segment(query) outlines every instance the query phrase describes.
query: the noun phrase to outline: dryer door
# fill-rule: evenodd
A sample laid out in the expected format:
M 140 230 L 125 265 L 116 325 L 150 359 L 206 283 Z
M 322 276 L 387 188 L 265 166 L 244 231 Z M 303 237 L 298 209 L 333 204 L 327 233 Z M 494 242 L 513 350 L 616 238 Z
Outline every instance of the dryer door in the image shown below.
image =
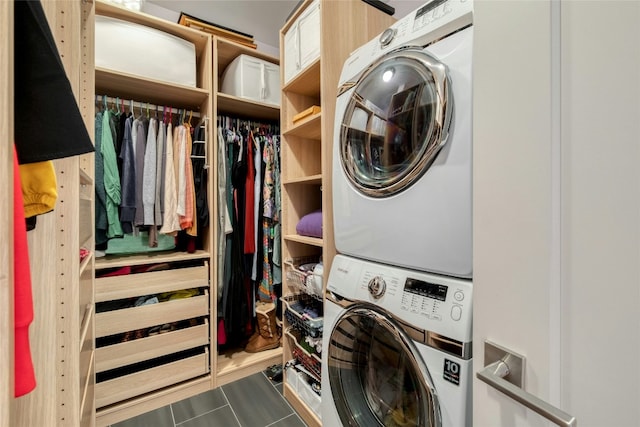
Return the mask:
M 340 316 L 331 332 L 329 348 L 322 350 L 328 352 L 327 364 L 329 383 L 339 417 L 344 426 L 358 427 L 391 426 L 424 427 L 441 427 L 440 409 L 433 382 L 425 364 L 411 339 L 392 318 L 379 307 L 366 303 L 359 303 L 353 305 Z
M 410 186 L 425 173 L 447 140 L 453 107 L 447 67 L 425 51 L 417 48 L 402 48 L 389 53 L 365 70 L 355 83 L 347 82 L 342 88 L 356 87 L 350 92 L 350 98 L 342 120 L 340 134 L 340 154 L 343 170 L 355 188 L 364 194 L 376 198 L 385 197 L 402 191 Z

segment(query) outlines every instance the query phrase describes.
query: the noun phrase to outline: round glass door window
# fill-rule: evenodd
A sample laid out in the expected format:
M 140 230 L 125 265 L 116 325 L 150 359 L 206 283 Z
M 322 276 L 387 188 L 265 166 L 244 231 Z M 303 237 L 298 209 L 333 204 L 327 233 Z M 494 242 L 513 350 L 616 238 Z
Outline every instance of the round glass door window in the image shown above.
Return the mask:
M 452 102 L 447 71 L 445 66 L 422 50 L 414 49 L 404 49 L 389 53 L 363 73 L 352 92 L 341 124 L 340 139 L 340 154 L 343 168 L 348 178 L 359 191 L 372 197 L 384 197 L 403 191 L 420 178 L 429 167 L 446 141 L 451 120 Z
M 328 352 L 328 362 L 329 384 L 339 417 L 344 426 L 357 427 L 437 427 L 441 426 L 441 418 L 432 380 L 412 341 L 392 320 L 375 306 L 359 304 L 349 309 L 338 321 L 331 334 Z

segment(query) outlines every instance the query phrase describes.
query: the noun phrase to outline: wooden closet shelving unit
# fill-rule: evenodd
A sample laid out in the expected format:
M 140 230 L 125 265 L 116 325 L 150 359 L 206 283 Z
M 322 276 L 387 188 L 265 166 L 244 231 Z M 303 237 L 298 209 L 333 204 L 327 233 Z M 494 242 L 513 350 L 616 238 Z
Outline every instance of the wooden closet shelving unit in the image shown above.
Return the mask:
M 225 70 L 234 59 L 243 54 L 255 57 L 274 64 L 279 64 L 278 58 L 272 56 L 224 38 L 214 35 L 213 86 L 215 92 L 214 103 L 214 110 L 216 115 L 236 116 L 254 120 L 260 120 L 277 121 L 280 117 L 280 107 L 219 92 L 222 82 L 222 76 Z M 282 362 L 282 347 L 255 353 L 248 353 L 240 349 L 232 349 L 219 352 L 216 358 L 215 366 L 216 386 L 220 386 L 263 370 L 269 366 Z M 214 147 L 218 148 L 218 134 L 214 131 Z
M 282 256 L 284 261 L 311 256 L 322 256 L 324 270 L 323 290 L 326 286 L 326 282 L 336 250 L 333 235 L 333 208 L 331 194 L 332 158 L 335 106 L 338 82 L 343 64 L 353 50 L 367 42 L 393 23 L 396 19 L 361 1 L 319 0 L 320 12 L 320 52 L 318 58 L 299 71 L 290 80 L 285 82 L 286 35 L 306 9 L 314 5 L 313 0 L 306 0 L 280 30 L 280 45 L 282 89 L 281 125 L 283 134 L 282 143 Z M 309 426 L 322 426 L 321 420 L 288 383 L 285 370 L 284 395 Z M 296 233 L 296 226 L 303 216 L 318 209 L 322 209 L 323 237 L 319 238 L 301 236 Z M 313 106 L 320 106 L 322 111 L 293 124 L 292 117 Z M 293 351 L 295 344 L 292 340 L 283 339 L 284 362 L 294 358 Z M 299 292 L 299 288 L 285 279 L 283 294 L 295 294 Z M 285 329 L 289 326 L 285 320 Z M 286 270 L 283 275 L 286 279 Z
M 95 315 L 95 329 L 98 346 L 95 350 L 97 426 L 106 426 L 211 389 L 215 386 L 215 376 L 211 374 L 215 362 L 215 332 L 211 318 L 215 310 L 210 283 L 215 274 L 215 238 L 212 225 L 204 230 L 203 249 L 190 253 L 177 251 L 155 252 L 125 256 L 108 255 L 95 261 L 97 273 L 121 267 L 151 266 L 151 269 L 120 276 L 96 278 L 95 306 L 184 290 L 197 290 L 197 294 L 190 297 L 137 306 L 125 305 L 109 311 L 98 310 Z M 102 68 L 95 69 L 95 94 L 126 100 L 131 100 L 193 111 L 200 116 L 191 121 L 193 126 L 206 117 L 210 119 L 204 123 L 208 137 L 207 164 L 213 164 L 215 151 L 211 149 L 213 103 L 211 84 L 212 40 L 210 35 L 141 13 L 131 11 L 113 4 L 97 1 L 95 5 L 95 13 L 156 29 L 194 43 L 196 56 L 196 88 Z M 172 325 L 166 332 L 155 334 L 142 333 L 136 339 L 114 338 L 131 335 L 131 331 L 148 331 L 163 325 Z M 216 213 L 213 198 L 213 182 L 210 172 L 208 187 L 209 210 L 213 224 Z

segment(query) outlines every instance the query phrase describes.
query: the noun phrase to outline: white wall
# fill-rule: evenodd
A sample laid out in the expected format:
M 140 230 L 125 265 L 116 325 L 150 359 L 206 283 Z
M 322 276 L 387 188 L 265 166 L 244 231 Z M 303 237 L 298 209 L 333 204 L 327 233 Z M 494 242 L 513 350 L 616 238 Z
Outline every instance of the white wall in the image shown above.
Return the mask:
M 180 12 L 170 10 L 153 3 L 145 2 L 142 8 L 142 12 L 152 15 L 170 22 L 177 23 L 180 17 Z M 254 42 L 257 46 L 257 50 L 272 56 L 279 57 L 279 47 L 270 45 L 254 39 Z M 274 31 L 279 33 L 280 25 L 276 28 L 274 25 Z M 242 29 L 242 28 L 237 31 L 246 31 L 250 33 L 250 29 Z

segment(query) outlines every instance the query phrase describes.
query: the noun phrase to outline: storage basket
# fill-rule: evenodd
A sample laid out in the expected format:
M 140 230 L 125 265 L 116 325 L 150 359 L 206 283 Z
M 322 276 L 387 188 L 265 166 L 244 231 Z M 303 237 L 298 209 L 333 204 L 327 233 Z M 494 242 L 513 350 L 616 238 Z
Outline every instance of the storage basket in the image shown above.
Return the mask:
M 322 284 L 323 282 L 321 274 L 316 274 L 311 270 L 303 270 L 299 267 L 309 264 L 319 264 L 318 257 L 299 257 L 284 261 L 287 268 L 286 273 L 286 277 L 288 281 L 288 285 L 317 298 L 322 299 Z
M 298 362 L 303 365 L 305 369 L 306 369 L 318 379 L 321 379 L 321 359 L 315 354 L 310 353 L 300 345 L 299 341 L 303 339 L 301 332 L 289 327 L 285 332 L 285 334 L 291 342 L 293 355 Z
M 285 307 L 285 316 L 288 323 L 294 328 L 314 338 L 321 337 L 323 327 L 322 306 L 322 302 L 311 296 L 306 294 L 293 294 L 284 296 L 281 299 Z M 313 311 L 317 313 L 318 317 L 310 317 L 308 311 Z

